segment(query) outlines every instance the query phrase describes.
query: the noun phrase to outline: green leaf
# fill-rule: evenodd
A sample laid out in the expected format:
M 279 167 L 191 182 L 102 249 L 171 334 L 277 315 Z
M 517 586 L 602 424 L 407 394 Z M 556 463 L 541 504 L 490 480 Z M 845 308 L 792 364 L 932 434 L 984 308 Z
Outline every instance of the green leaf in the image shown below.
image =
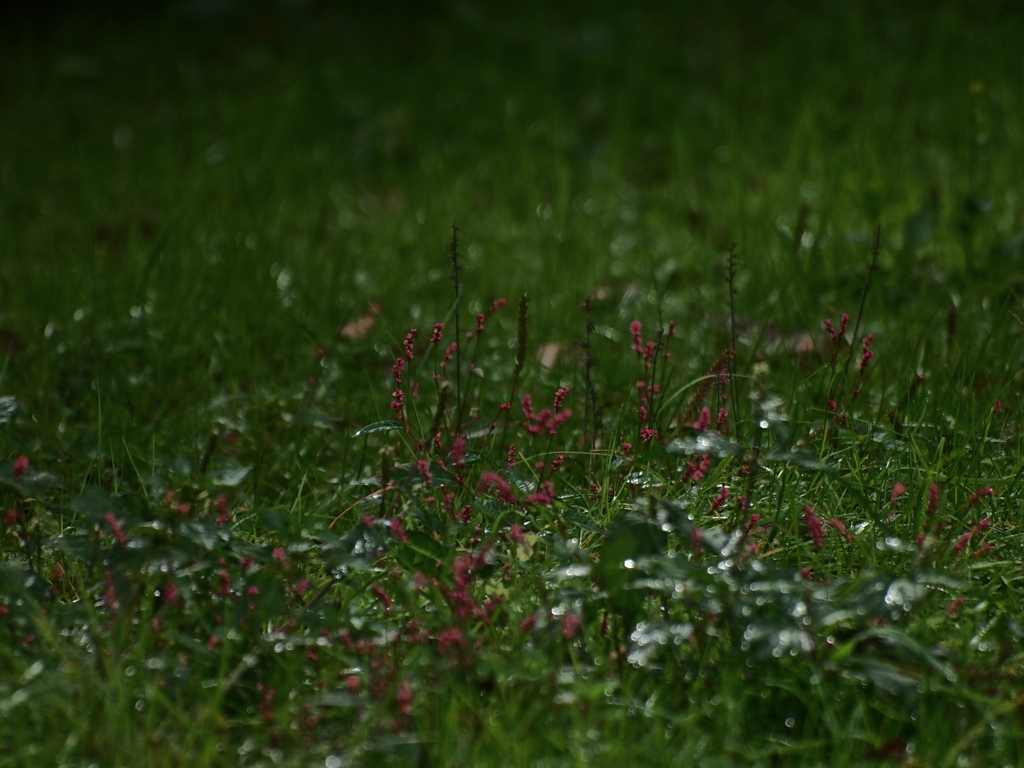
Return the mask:
M 676 530 L 686 541 L 692 541 L 696 532 L 699 547 L 706 552 L 727 556 L 731 553 L 726 551 L 735 541 L 733 536 L 718 528 L 710 529 L 699 529 L 693 522 L 684 505 L 674 501 L 666 500 L 659 500 L 655 513 L 662 530 Z M 638 501 L 635 506 L 638 510 L 647 507 L 648 501 Z
M 366 426 L 358 430 L 353 436 L 358 437 L 374 433 L 389 432 L 399 430 L 403 428 L 402 422 L 392 420 L 387 420 L 374 423 Z
M 48 542 L 50 546 L 61 552 L 73 561 L 86 565 L 92 561 L 99 545 L 92 539 L 81 535 L 66 533 L 59 536 L 52 537 Z
M 270 508 L 260 508 L 257 513 L 260 520 L 263 526 L 266 530 L 279 533 L 287 531 L 289 527 L 289 522 L 288 515 L 283 510 Z
M 293 419 L 293 423 L 303 425 L 310 425 L 323 428 L 331 428 L 333 425 L 333 418 L 323 412 L 304 409 L 297 412 Z
M 930 197 L 918 211 L 905 219 L 903 229 L 903 250 L 908 254 L 912 255 L 930 240 L 934 232 L 938 213 L 936 200 Z
M 642 591 L 628 589 L 629 585 L 638 575 L 634 570 L 639 559 L 664 552 L 667 544 L 667 535 L 657 524 L 637 514 L 629 512 L 617 517 L 610 526 L 601 550 L 600 558 L 594 567 L 594 574 L 598 583 L 609 595 L 609 601 L 628 627 L 635 626 L 645 597 Z
M 10 423 L 14 418 L 18 410 L 19 406 L 17 398 L 10 396 L 0 397 L 0 425 Z
M 693 635 L 694 627 L 693 623 L 649 622 L 645 621 L 639 623 L 629 637 L 632 643 L 627 660 L 635 666 L 643 667 L 663 648 L 683 645 Z
M 105 514 L 113 510 L 114 505 L 109 497 L 96 490 L 90 490 L 72 499 L 69 505 L 74 512 L 97 523 L 102 522 Z
M 392 545 L 391 551 L 407 572 L 425 571 L 432 572 L 436 563 L 445 561 L 445 550 L 435 538 L 421 531 L 411 531 L 407 533 L 408 542 L 398 546 Z
M 0 565 L 0 595 L 4 595 L 14 602 L 19 602 L 27 596 L 38 601 L 43 601 L 51 598 L 51 591 L 47 584 L 32 568 L 25 564 L 13 561 L 2 561 Z
M 211 473 L 210 480 L 213 485 L 227 487 L 235 487 L 239 485 L 251 471 L 253 467 L 250 464 L 245 466 L 238 466 L 219 469 Z
M 797 448 L 792 449 L 775 446 L 768 453 L 763 456 L 763 460 L 788 463 L 809 471 L 813 471 L 830 473 L 835 472 L 835 467 L 820 460 L 810 451 Z
M 692 455 L 700 455 L 707 454 L 717 458 L 742 455 L 744 449 L 737 442 L 720 434 L 712 432 L 701 432 L 672 440 L 666 447 L 666 451 L 673 454 Z

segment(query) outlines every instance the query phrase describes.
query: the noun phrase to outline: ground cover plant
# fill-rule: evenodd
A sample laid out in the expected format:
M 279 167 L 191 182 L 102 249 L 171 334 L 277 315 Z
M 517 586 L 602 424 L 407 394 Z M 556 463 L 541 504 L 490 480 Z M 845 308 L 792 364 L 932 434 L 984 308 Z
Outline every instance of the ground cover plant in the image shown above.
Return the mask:
M 172 4 L 26 16 L 0 32 L 0 341 L 0 759 L 13 765 L 300 766 L 455 765 L 1020 766 L 1024 733 L 1020 404 L 1024 312 L 1018 295 L 1023 277 L 1021 16 L 1013 4 L 892 9 L 865 2 L 810 11 L 782 4 L 488 7 L 460 4 L 352 11 L 325 4 Z

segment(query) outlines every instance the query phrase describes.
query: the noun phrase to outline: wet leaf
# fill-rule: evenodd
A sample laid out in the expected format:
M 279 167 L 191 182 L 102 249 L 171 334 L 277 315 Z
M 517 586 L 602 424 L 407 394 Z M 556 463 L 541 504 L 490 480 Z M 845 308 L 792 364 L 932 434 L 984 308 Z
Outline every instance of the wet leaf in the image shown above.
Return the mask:
M 10 396 L 0 397 L 0 425 L 7 424 L 13 420 L 18 410 L 19 406 L 17 398 Z
M 664 552 L 667 541 L 666 533 L 652 521 L 633 513 L 625 513 L 612 522 L 602 547 L 600 558 L 594 568 L 594 575 L 600 586 L 608 592 L 610 603 L 619 613 L 627 626 L 633 626 L 642 606 L 644 596 L 642 592 L 628 589 L 630 582 L 639 575 L 634 570 L 639 559 Z
M 700 432 L 672 440 L 666 447 L 666 451 L 673 454 L 692 455 L 700 455 L 707 454 L 717 458 L 742 455 L 744 449 L 737 442 L 723 435 L 712 432 Z
M 594 521 L 592 516 L 584 509 L 576 507 L 571 507 L 564 510 L 561 515 L 562 519 L 565 523 L 574 525 L 589 533 L 597 533 L 602 529 Z
M 694 625 L 689 622 L 681 623 L 659 622 L 640 622 L 630 636 L 632 645 L 627 658 L 629 662 L 635 666 L 646 666 L 659 650 L 664 646 L 680 646 L 693 635 Z
M 216 470 L 211 473 L 210 481 L 213 485 L 227 487 L 235 487 L 242 483 L 253 467 L 250 465 L 246 466 L 229 467 Z
M 660 500 L 655 511 L 655 516 L 662 531 L 675 530 L 686 540 L 691 542 L 696 538 L 696 545 L 703 551 L 729 556 L 726 550 L 733 539 L 733 536 L 719 529 L 698 529 L 692 520 L 684 505 L 679 502 L 668 500 Z M 636 508 L 641 511 L 647 508 L 647 501 L 641 501 L 636 503 Z
M 792 464 L 804 470 L 830 473 L 835 472 L 835 467 L 820 460 L 811 451 L 797 448 L 789 449 L 776 446 L 763 456 L 764 461 L 774 461 Z
M 370 434 L 388 432 L 399 430 L 403 428 L 402 422 L 394 420 L 385 420 L 368 425 L 360 429 L 354 433 L 353 437 L 358 437 Z
M 14 561 L 0 561 L 0 595 L 6 595 L 12 602 L 21 601 L 26 596 L 38 601 L 49 599 L 51 593 L 48 585 L 29 565 Z
M 98 545 L 96 541 L 89 537 L 68 533 L 59 536 L 53 537 L 47 542 L 56 550 L 61 552 L 73 561 L 87 565 L 95 557 Z

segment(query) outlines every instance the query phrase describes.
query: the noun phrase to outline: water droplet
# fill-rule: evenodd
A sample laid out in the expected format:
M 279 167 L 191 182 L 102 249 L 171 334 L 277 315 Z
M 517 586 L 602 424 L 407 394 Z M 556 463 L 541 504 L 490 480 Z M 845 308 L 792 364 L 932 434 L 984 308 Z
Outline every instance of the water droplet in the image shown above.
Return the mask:
M 795 726 L 795 721 L 793 717 L 787 717 L 784 722 L 784 723 L 787 728 L 791 728 Z

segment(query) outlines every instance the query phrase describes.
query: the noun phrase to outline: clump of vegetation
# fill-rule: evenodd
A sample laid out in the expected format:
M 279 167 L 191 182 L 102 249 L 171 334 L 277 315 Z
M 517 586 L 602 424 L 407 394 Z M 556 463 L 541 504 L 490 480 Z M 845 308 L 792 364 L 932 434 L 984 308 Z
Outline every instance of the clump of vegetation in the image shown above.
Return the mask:
M 0 183 L 24 193 L 0 205 L 9 246 L 71 265 L 59 283 L 38 258 L 0 265 L 0 437 L 0 759 L 22 765 L 550 765 L 1015 765 L 1021 762 L 1020 480 L 1019 202 L 1010 160 L 1022 157 L 1013 76 L 967 80 L 958 97 L 923 97 L 903 81 L 889 42 L 915 40 L 950 55 L 915 58 L 915 85 L 948 87 L 949 61 L 998 61 L 996 47 L 963 41 L 958 11 L 935 9 L 925 36 L 912 10 L 885 19 L 848 9 L 820 12 L 871 42 L 855 49 L 791 10 L 676 10 L 659 20 L 597 9 L 587 24 L 541 9 L 514 20 L 461 8 L 410 40 L 369 11 L 354 15 L 350 67 L 310 69 L 289 50 L 336 51 L 337 18 L 326 9 L 264 9 L 241 15 L 255 42 L 227 50 L 207 18 L 195 52 L 168 51 L 173 72 L 152 71 L 161 88 L 129 104 L 97 74 L 153 52 L 131 41 L 94 57 L 66 54 L 61 29 L 39 36 L 56 74 L 38 88 L 29 52 L 13 57 L 15 102 L 61 115 L 45 131 L 84 142 L 114 172 L 94 175 L 96 211 L 67 196 L 57 169 L 0 152 Z M 106 108 L 118 123 L 79 140 L 78 103 Z M 687 101 L 658 90 L 685 38 Z M 431 40 L 450 53 L 422 70 L 406 66 Z M 29 131 L 0 125 L 0 145 L 30 150 Z M 492 124 L 466 93 L 501 93 Z M 936 104 L 970 115 L 968 137 L 949 127 Z M 770 77 L 754 93 L 739 74 L 755 61 Z M 1013 40 L 1013 23 L 980 17 L 970 23 Z M 67 243 L 89 248 L 99 271 L 83 273 Z M 702 29 L 737 30 L 722 49 L 707 46 Z M 763 98 L 761 123 L 728 117 Z M 652 116 L 674 115 L 675 127 L 651 133 Z M 402 65 L 402 87 L 372 74 Z M 794 94 L 805 83 L 807 103 L 771 108 Z M 810 72 L 794 49 L 828 64 Z
M 1006 749 L 1017 742 L 1011 697 L 998 706 L 1000 684 L 979 698 L 976 674 L 1011 674 L 1022 629 L 1012 617 L 995 612 L 967 638 L 963 614 L 979 587 L 975 568 L 1002 570 L 1007 558 L 999 498 L 992 486 L 976 487 L 965 501 L 918 468 L 918 487 L 870 477 L 903 440 L 895 408 L 882 423 L 870 399 L 874 335 L 847 340 L 848 317 L 823 323 L 825 356 L 791 396 L 796 401 L 827 395 L 811 423 L 795 423 L 764 372 L 748 378 L 750 418 L 741 425 L 729 409 L 743 374 L 729 348 L 701 376 L 686 382 L 670 350 L 676 327 L 671 322 L 647 340 L 639 320 L 628 328 L 637 381 L 616 418 L 606 418 L 584 322 L 580 369 L 546 398 L 518 392 L 531 350 L 529 300 L 520 297 L 511 343 L 488 345 L 503 297 L 463 326 L 457 231 L 449 246 L 454 296 L 448 315 L 425 335 L 411 328 L 393 352 L 389 417 L 353 432 L 360 446 L 324 500 L 318 488 L 299 489 L 292 506 L 249 508 L 237 494 L 261 459 L 225 418 L 213 430 L 197 468 L 169 467 L 131 489 L 90 487 L 73 494 L 34 457 L 19 455 L 0 474 L 6 493 L 2 612 L 6 638 L 5 716 L 19 721 L 18 755 L 167 753 L 182 761 L 217 762 L 225 742 L 249 762 L 297 753 L 353 762 L 483 759 L 482 746 L 514 732 L 531 760 L 547 748 L 574 760 L 629 752 L 612 735 L 640 718 L 658 731 L 634 745 L 651 753 L 679 739 L 691 753 L 762 759 L 825 743 L 851 761 L 921 753 L 929 761 Z M 324 376 L 309 387 L 345 386 L 329 351 L 315 350 Z M 25 442 L 17 398 L 6 397 L 1 410 L 11 438 Z M 921 718 L 943 721 L 945 738 L 920 741 Z M 81 723 L 63 744 L 48 743 L 59 721 Z M 982 649 L 994 657 L 986 673 L 969 660 Z M 586 748 L 571 739 L 581 728 L 599 730 Z M 505 377 L 497 352 L 515 350 Z

